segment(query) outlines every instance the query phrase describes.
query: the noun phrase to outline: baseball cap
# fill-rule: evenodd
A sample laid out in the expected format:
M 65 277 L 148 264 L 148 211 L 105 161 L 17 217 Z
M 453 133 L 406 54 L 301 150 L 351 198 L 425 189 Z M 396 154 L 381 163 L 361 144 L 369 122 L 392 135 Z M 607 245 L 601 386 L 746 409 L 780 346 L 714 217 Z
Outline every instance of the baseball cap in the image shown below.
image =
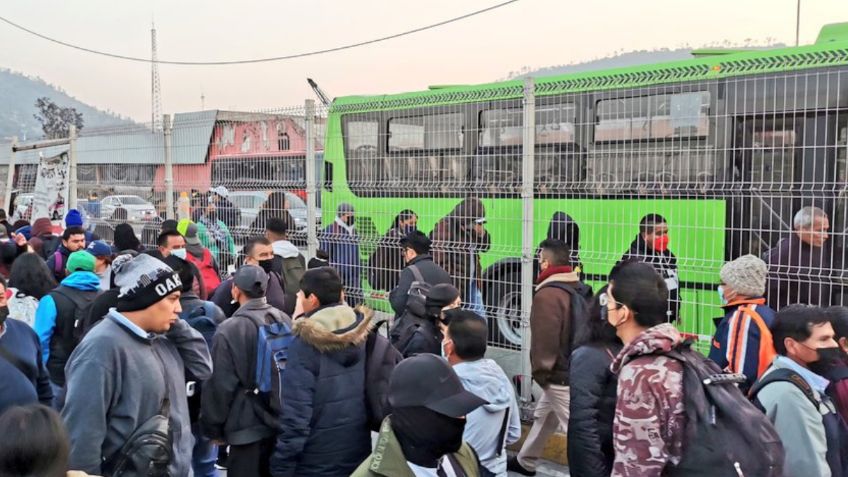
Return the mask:
M 228 197 L 229 193 L 228 189 L 224 186 L 216 186 L 211 189 L 211 193 L 212 192 L 224 198 Z
M 248 297 L 257 298 L 265 296 L 267 288 L 268 276 L 261 267 L 254 265 L 244 265 L 237 270 L 233 280 L 233 285 L 245 293 Z
M 456 418 L 462 417 L 488 402 L 480 397 L 466 390 L 458 377 L 446 360 L 433 354 L 425 353 L 408 358 L 400 362 L 392 373 L 389 385 L 388 401 L 393 408 L 410 407 L 424 407 L 441 414 Z
M 93 272 L 95 268 L 95 257 L 87 251 L 83 250 L 71 253 L 67 261 L 66 270 L 72 273 L 79 271 L 84 271 Z
M 100 240 L 95 240 L 97 241 L 92 241 L 85 250 L 95 257 L 101 257 L 110 256 L 113 254 L 112 247 L 104 241 Z

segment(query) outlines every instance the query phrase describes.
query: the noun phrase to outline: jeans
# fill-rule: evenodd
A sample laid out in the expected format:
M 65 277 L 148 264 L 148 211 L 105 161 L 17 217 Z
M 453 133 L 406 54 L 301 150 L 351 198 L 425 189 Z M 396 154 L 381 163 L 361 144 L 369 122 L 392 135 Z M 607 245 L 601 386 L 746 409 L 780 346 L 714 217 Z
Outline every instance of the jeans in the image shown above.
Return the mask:
M 481 291 L 477 286 L 476 280 L 472 279 L 469 283 L 469 288 L 466 300 L 466 306 L 465 308 L 476 313 L 486 319 L 486 312 Z
M 192 453 L 192 468 L 196 477 L 216 477 L 217 473 L 215 466 L 217 460 L 218 450 L 217 446 L 212 444 L 211 440 L 205 437 L 200 430 L 200 422 L 191 424 L 192 433 L 195 439 L 195 442 Z

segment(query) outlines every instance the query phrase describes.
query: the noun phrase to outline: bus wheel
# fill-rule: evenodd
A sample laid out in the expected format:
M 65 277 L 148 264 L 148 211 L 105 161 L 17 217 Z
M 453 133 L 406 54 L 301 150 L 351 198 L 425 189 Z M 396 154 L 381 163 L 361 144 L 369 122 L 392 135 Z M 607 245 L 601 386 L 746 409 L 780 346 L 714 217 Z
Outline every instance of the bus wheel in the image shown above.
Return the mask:
M 518 349 L 521 345 L 522 338 L 521 319 L 521 302 L 520 273 L 509 271 L 500 275 L 490 283 L 486 297 L 486 303 L 489 316 L 490 340 L 495 345 Z

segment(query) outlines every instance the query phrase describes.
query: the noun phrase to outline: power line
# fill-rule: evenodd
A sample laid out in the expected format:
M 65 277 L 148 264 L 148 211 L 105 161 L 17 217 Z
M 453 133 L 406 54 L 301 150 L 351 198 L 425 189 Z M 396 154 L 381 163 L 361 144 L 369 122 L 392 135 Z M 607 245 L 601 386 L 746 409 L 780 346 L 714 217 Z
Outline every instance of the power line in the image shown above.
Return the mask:
M 501 3 L 456 17 L 410 30 L 365 41 L 319 50 L 273 57 L 222 61 L 186 61 L 156 60 L 160 64 L 191 66 L 214 66 L 248 64 L 280 61 L 318 55 L 350 49 L 382 42 L 410 35 L 443 26 L 495 10 L 521 0 L 509 0 Z M 152 59 L 124 55 L 83 47 L 50 37 L 27 28 L 1 16 L 1 21 L 17 29 L 50 42 L 81 51 L 117 59 L 139 62 L 152 63 Z

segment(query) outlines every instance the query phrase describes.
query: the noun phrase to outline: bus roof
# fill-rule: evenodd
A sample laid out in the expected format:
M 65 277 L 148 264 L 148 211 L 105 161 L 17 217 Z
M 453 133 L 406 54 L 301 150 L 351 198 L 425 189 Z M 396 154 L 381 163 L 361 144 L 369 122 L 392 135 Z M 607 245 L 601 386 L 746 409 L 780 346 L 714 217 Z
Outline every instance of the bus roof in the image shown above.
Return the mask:
M 816 42 L 810 45 L 761 50 L 734 50 L 730 51 L 702 50 L 692 59 L 672 62 L 576 73 L 536 78 L 535 92 L 538 96 L 639 87 L 688 81 L 707 80 L 762 73 L 791 71 L 848 64 L 848 23 L 827 24 L 822 28 Z M 331 106 L 331 112 L 342 113 L 409 108 L 433 105 L 443 105 L 517 98 L 523 95 L 523 80 L 519 79 L 479 85 L 441 86 L 423 91 L 384 95 L 364 96 L 350 96 L 337 98 Z

